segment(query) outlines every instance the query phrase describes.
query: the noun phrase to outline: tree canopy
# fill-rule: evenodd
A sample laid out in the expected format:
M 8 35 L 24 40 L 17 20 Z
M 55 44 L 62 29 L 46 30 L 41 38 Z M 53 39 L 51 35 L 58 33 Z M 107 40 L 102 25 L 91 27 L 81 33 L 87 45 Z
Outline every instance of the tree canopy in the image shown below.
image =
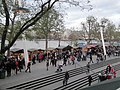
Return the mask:
M 93 16 L 89 16 L 86 18 L 86 22 L 82 22 L 81 25 L 82 23 L 82 29 L 81 36 L 83 36 L 86 41 L 87 39 L 88 43 L 89 44 L 92 39 L 97 39 L 95 40 L 101 41 L 100 30 L 101 28 L 103 31 L 104 39 L 108 41 L 110 43 L 114 42 L 112 41 L 117 41 L 120 35 L 118 35 L 119 33 L 118 29 L 117 31 L 117 26 L 112 22 L 108 19 L 106 18 L 101 18 L 101 19 L 99 22 L 98 19 Z
M 36 24 L 36 22 L 40 20 L 52 7 L 56 5 L 57 6 L 63 5 L 63 3 L 65 3 L 71 5 L 78 6 L 83 9 L 92 9 L 90 3 L 89 5 L 90 1 L 88 0 L 79 0 L 81 1 L 75 0 L 32 0 L 32 4 L 29 0 L 1 0 L 0 3 L 0 19 L 2 20 L 2 24 L 1 22 L 0 25 L 2 25 L 1 34 L 1 49 L 0 53 L 3 54 L 9 49 L 10 49 L 15 42 L 21 34 L 25 31 L 29 30 L 29 28 L 35 24 Z M 8 45 L 5 45 L 5 42 L 8 38 L 9 35 L 10 37 Z M 25 18 L 24 22 L 23 20 L 22 22 L 22 18 Z M 18 26 L 15 26 L 17 22 L 18 24 L 19 22 Z M 24 17 L 20 18 L 21 14 Z M 59 6 L 58 8 L 60 8 Z

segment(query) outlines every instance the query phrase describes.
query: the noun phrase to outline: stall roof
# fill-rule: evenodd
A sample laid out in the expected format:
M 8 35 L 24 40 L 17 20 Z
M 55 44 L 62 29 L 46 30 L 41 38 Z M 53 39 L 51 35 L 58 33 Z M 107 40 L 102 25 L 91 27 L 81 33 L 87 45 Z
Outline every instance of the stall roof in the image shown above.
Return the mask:
M 27 50 L 36 49 L 41 50 L 45 50 L 45 45 L 46 45 L 45 41 L 41 40 L 42 41 L 25 41 L 25 42 L 21 40 L 17 41 L 15 43 L 11 48 L 11 49 L 18 48 L 22 49 L 26 48 Z M 49 41 L 48 42 L 48 47 L 57 48 L 58 48 L 59 41 L 51 40 Z M 69 45 L 66 41 L 61 41 L 60 44 L 61 46 L 65 46 L 65 47 Z

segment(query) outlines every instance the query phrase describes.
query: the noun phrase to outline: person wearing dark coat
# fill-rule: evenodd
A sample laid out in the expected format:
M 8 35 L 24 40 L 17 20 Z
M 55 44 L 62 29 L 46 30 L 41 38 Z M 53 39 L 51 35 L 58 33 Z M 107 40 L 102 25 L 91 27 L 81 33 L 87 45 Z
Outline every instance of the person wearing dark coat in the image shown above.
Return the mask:
M 63 55 L 63 65 L 65 65 L 66 67 L 67 57 L 65 53 L 64 52 Z
M 7 77 L 11 76 L 11 61 L 9 59 L 6 64 Z
M 91 72 L 90 71 L 90 62 L 88 62 L 87 66 L 86 64 L 87 69 L 87 73 Z
M 21 69 L 23 69 L 23 64 L 22 60 L 18 60 L 19 65 L 18 66 L 21 73 Z
M 89 86 L 91 86 L 92 80 L 93 80 L 91 75 L 89 75 L 88 78 Z
M 111 68 L 112 68 L 110 64 L 108 64 L 106 68 L 106 70 L 105 74 L 109 74 L 111 70 Z
M 35 54 L 34 56 L 33 54 L 32 61 L 32 65 L 36 64 L 35 60 L 36 58 Z
M 28 68 L 24 71 L 27 72 L 29 69 L 29 73 L 31 73 L 31 68 L 30 68 L 31 66 L 31 62 L 28 62 L 27 67 Z
M 67 70 L 65 73 L 64 81 L 63 79 L 63 85 L 67 85 L 68 80 L 70 76 Z
M 48 59 L 46 62 L 47 71 L 48 71 L 49 61 Z
M 17 69 L 16 63 L 14 59 L 13 58 L 11 64 L 12 74 L 16 74 L 16 67 Z

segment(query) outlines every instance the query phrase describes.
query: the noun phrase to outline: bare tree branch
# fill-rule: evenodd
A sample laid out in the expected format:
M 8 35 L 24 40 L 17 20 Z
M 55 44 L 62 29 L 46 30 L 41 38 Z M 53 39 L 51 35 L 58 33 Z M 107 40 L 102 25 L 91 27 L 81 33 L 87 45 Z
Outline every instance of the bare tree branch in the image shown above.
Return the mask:
M 45 10 L 44 7 L 52 1 L 50 0 L 49 0 L 41 6 L 41 11 L 37 13 L 34 17 L 29 20 L 21 27 L 19 31 L 15 36 L 11 42 L 10 44 L 9 42 L 9 45 L 5 47 L 6 50 L 12 46 L 19 36 L 21 34 L 28 28 L 36 23 L 47 11 L 49 11 L 58 0 L 54 0 L 54 2 L 52 2 L 50 6 Z
M 6 18 L 6 20 L 4 30 L 2 35 L 1 46 L 1 51 L 4 49 L 6 37 L 8 28 L 9 28 L 9 12 L 7 7 L 6 0 L 2 0 L 3 7 L 5 12 Z

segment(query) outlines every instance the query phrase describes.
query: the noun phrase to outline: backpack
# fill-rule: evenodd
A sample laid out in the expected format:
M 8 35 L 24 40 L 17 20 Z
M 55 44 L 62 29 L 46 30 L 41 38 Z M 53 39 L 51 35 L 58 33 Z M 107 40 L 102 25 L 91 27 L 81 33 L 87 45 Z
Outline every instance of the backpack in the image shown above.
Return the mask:
M 17 62 L 19 61 L 16 61 L 16 65 L 17 67 L 19 63 Z
M 75 59 L 75 57 L 73 56 L 71 56 L 71 60 L 74 61 Z

